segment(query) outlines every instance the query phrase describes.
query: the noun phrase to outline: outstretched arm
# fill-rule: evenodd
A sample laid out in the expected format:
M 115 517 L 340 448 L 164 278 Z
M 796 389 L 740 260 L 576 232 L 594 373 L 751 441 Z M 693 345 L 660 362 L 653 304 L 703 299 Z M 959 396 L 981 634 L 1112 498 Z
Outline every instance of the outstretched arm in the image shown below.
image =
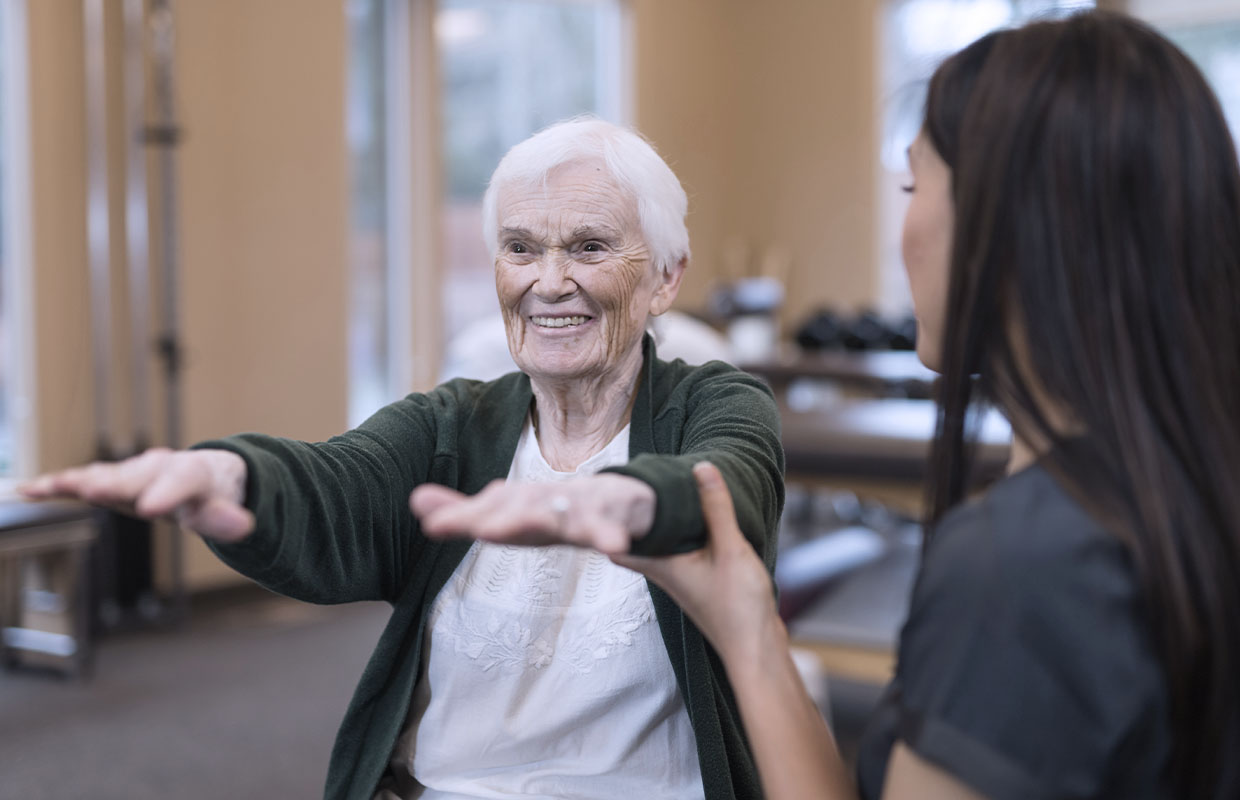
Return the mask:
M 417 394 L 384 408 L 358 428 L 324 442 L 312 443 L 248 433 L 204 443 L 188 451 L 154 450 L 136 458 L 113 464 L 94 464 L 38 478 L 23 487 L 28 498 L 74 497 L 142 517 L 170 516 L 207 539 L 208 545 L 230 566 L 273 591 L 311 602 L 332 603 L 393 598 L 400 591 L 409 566 L 419 557 L 423 543 L 406 503 L 410 488 L 425 480 L 435 445 L 435 431 L 429 404 L 443 400 Z
M 428 484 L 416 488 L 410 498 L 410 506 L 427 536 L 434 538 L 476 538 L 505 543 L 537 546 L 561 543 L 593 548 L 608 554 L 627 553 L 634 540 L 639 540 L 649 532 L 655 513 L 656 494 L 648 484 L 625 475 L 601 474 L 576 478 L 554 484 L 493 482 L 481 492 L 471 497 L 443 486 Z
M 174 451 L 164 448 L 156 448 L 120 462 L 92 464 L 40 476 L 18 487 L 19 492 L 29 499 L 71 498 L 110 508 L 119 512 L 147 519 L 170 516 L 181 526 L 208 538 L 223 542 L 239 542 L 254 530 L 254 517 L 244 506 L 244 490 L 247 474 L 245 460 L 233 453 L 221 450 Z

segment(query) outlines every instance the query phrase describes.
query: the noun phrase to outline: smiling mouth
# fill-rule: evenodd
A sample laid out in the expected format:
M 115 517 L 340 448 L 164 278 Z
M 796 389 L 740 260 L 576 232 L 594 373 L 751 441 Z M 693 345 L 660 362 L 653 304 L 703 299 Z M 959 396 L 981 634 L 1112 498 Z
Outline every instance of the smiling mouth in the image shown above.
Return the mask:
M 544 328 L 562 328 L 579 326 L 592 319 L 592 317 L 581 315 L 575 316 L 530 316 L 529 318 L 534 326 Z

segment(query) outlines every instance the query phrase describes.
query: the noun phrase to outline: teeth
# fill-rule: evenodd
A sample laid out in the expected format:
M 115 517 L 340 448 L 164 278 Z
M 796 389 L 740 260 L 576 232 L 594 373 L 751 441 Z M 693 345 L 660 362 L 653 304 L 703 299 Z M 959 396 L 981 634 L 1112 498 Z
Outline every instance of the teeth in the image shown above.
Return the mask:
M 536 316 L 532 316 L 531 321 L 538 327 L 559 328 L 584 324 L 589 318 L 585 316 L 555 317 Z

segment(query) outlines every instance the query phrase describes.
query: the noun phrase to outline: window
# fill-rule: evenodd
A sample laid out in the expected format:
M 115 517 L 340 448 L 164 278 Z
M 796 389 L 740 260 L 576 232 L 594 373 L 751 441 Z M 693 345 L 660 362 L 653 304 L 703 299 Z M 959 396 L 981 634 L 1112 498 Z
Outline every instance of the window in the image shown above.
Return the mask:
M 509 148 L 550 123 L 587 112 L 617 122 L 625 122 L 623 64 L 624 35 L 621 3 L 615 0 L 441 0 L 435 24 L 442 110 L 443 181 L 442 218 L 444 337 L 445 343 L 471 323 L 498 313 L 491 260 L 481 236 L 481 198 L 494 167 Z
M 349 391 L 349 423 L 354 426 L 394 397 L 391 384 L 388 293 L 389 263 L 387 242 L 388 172 L 386 91 L 388 80 L 386 65 L 385 0 L 348 0 L 349 70 L 347 81 L 346 135 L 350 153 L 351 207 L 351 235 L 349 245 L 351 276 L 348 327 Z
M 899 248 L 901 226 L 908 198 L 899 188 L 908 180 L 905 150 L 920 131 L 927 81 L 943 58 L 995 29 L 1020 24 L 1032 19 L 1094 6 L 1088 0 L 892 0 L 884 8 L 880 29 L 880 105 L 882 116 L 878 203 L 879 214 L 880 304 L 887 312 L 902 313 L 911 306 Z
M 1197 0 L 1191 3 L 1180 0 L 1132 0 L 1129 10 L 1157 27 L 1182 49 L 1198 66 L 1217 95 L 1234 138 L 1240 139 L 1240 6 L 1227 0 Z
M 497 313 L 491 261 L 481 237 L 480 201 L 491 171 L 508 148 L 554 121 L 588 112 L 617 122 L 625 119 L 623 0 L 363 0 L 344 0 L 349 32 L 349 58 L 345 124 L 350 155 L 352 232 L 349 329 L 349 423 L 354 426 L 387 402 L 415 388 L 426 388 L 427 363 L 433 356 L 419 352 L 430 339 L 445 343 L 472 322 Z M 443 286 L 442 331 L 427 327 L 411 306 L 429 300 L 414 289 L 414 275 L 434 271 L 434 279 L 415 284 Z M 436 182 L 418 178 L 437 172 L 441 195 L 424 196 L 424 188 Z M 415 127 L 434 117 L 442 123 L 436 136 Z M 410 232 L 427 217 L 438 218 L 438 228 Z M 438 248 L 418 244 L 438 235 Z M 438 263 L 421 263 L 438 250 Z M 424 145 L 438 137 L 438 151 Z
M 33 391 L 29 273 L 30 255 L 28 201 L 24 200 L 29 186 L 26 123 L 26 60 L 24 4 L 15 0 L 0 0 L 0 478 L 25 477 L 35 472 Z
M 1236 18 L 1207 24 L 1192 24 L 1167 28 L 1163 31 L 1198 65 L 1218 97 L 1234 139 L 1240 136 L 1240 8 Z

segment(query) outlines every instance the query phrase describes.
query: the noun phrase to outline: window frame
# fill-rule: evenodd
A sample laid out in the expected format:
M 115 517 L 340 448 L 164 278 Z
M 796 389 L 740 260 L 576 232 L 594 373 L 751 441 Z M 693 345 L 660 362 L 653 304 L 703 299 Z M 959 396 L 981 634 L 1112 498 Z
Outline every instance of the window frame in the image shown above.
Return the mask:
M 391 401 L 410 392 L 432 389 L 438 369 L 440 316 L 437 242 L 438 150 L 433 20 L 437 4 L 432 0 L 382 0 L 384 51 L 383 82 L 386 174 L 383 223 L 386 318 L 386 395 Z M 357 409 L 351 403 L 347 411 L 351 427 L 378 409 Z
M 5 105 L 0 133 L 0 157 L 4 163 L 3 179 L 0 183 L 0 227 L 3 231 L 0 253 L 0 280 L 3 284 L 3 314 L 6 375 L 5 380 L 7 422 L 12 432 L 13 454 L 10 471 L 0 478 L 26 478 L 39 472 L 37 401 L 35 374 L 33 264 L 30 163 L 30 117 L 27 0 L 0 0 L 0 57 L 5 59 L 0 86 L 0 101 Z
M 442 307 L 446 265 L 443 256 L 446 249 L 441 222 L 445 199 L 442 189 L 445 179 L 441 139 L 442 103 L 439 75 L 440 51 L 434 27 L 440 7 L 438 0 L 382 0 L 384 20 L 384 78 L 386 187 L 384 231 L 387 329 L 387 395 L 393 400 L 410 392 L 430 390 L 438 383 L 445 342 Z M 564 4 L 605 5 L 614 8 L 615 37 L 608 37 L 617 49 L 606 54 L 607 71 L 598 73 L 595 80 L 615 87 L 599 94 L 610 101 L 599 113 L 627 125 L 633 119 L 635 75 L 631 0 L 554 0 Z M 360 423 L 369 409 L 348 408 L 349 424 Z
M 908 178 L 907 170 L 895 170 L 885 161 L 885 153 L 891 144 L 888 140 L 889 116 L 897 95 L 907 87 L 898 86 L 890 73 L 892 40 L 892 17 L 895 6 L 917 0 L 884 0 L 876 6 L 874 66 L 874 92 L 879 139 L 875 151 L 875 215 L 874 234 L 877 238 L 874 251 L 877 259 L 875 285 L 875 307 L 879 312 L 893 316 L 908 313 L 912 307 L 912 299 L 903 267 L 901 251 L 901 225 L 909 200 L 900 187 Z M 1049 0 L 1069 5 L 1107 7 L 1107 0 Z M 1037 0 L 1005 0 L 1013 13 L 1019 14 L 1022 6 L 1036 5 Z M 926 64 L 929 70 L 923 77 L 927 82 L 937 62 Z M 1199 2 L 1228 2 L 1228 0 L 1199 0 Z M 942 54 L 942 59 L 951 54 L 948 50 Z
M 1219 23 L 1240 21 L 1240 9 L 1233 0 L 1161 0 L 1127 0 L 1126 12 L 1158 28 L 1171 30 Z

